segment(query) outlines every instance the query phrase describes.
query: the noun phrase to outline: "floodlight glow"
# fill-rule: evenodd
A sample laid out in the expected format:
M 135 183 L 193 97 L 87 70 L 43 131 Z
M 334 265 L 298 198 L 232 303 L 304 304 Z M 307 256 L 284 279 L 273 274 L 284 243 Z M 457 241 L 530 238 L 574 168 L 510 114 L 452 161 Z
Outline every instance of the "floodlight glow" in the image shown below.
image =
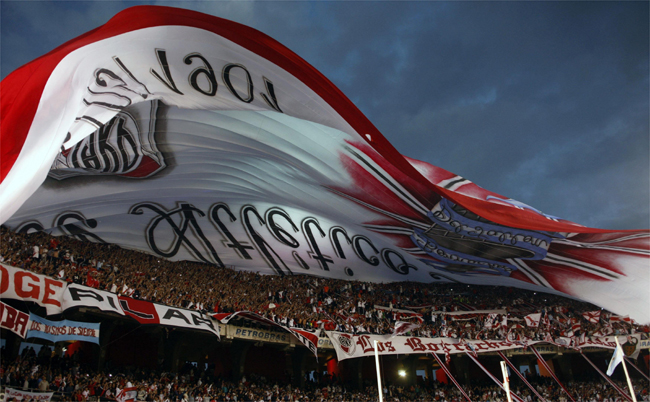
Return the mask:
M 398 374 L 401 377 L 405 377 L 406 375 L 406 374 L 405 370 L 400 370 L 399 369 Z

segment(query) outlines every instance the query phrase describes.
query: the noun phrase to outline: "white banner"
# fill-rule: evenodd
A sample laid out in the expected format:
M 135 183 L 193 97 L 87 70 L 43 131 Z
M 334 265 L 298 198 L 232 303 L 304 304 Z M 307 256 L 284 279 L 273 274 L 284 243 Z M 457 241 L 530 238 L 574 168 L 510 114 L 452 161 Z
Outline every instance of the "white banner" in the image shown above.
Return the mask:
M 62 309 L 61 302 L 64 290 L 67 284 L 64 282 L 58 281 L 43 275 L 36 274 L 32 272 L 9 266 L 10 265 L 0 264 L 0 298 L 5 299 L 9 299 L 22 300 L 30 302 L 34 302 L 46 308 L 48 315 L 61 313 Z
M 158 317 L 160 324 L 170 326 L 183 327 L 185 328 L 210 332 L 219 337 L 220 337 L 220 328 L 219 323 L 215 319 L 208 315 L 196 310 L 190 310 L 153 303 Z
M 476 315 L 483 314 L 507 314 L 507 311 L 504 309 L 496 309 L 494 310 L 483 310 L 461 311 L 433 311 L 432 314 L 438 314 L 454 316 L 461 315 L 468 315 L 472 314 Z
M 10 398 L 14 398 L 19 401 L 42 402 L 49 402 L 53 396 L 53 392 L 45 393 L 30 392 L 11 388 L 5 388 L 5 400 L 9 400 Z
M 63 295 L 62 308 L 65 310 L 76 307 L 94 307 L 103 311 L 114 312 L 121 315 L 125 314 L 120 306 L 117 295 L 106 291 L 95 289 L 85 286 L 72 283 L 67 286 Z
M 327 331 L 328 336 L 332 342 L 339 361 L 347 359 L 374 355 L 373 341 L 378 340 L 378 353 L 382 355 L 442 353 L 462 353 L 472 349 L 467 347 L 464 341 L 452 338 L 428 338 L 401 336 L 393 337 L 389 335 L 355 335 L 332 331 Z M 520 343 L 505 341 L 474 341 L 469 341 L 476 353 L 519 348 L 524 346 Z
M 339 361 L 351 358 L 374 356 L 374 341 L 378 340 L 378 353 L 382 355 L 413 354 L 425 354 L 429 353 L 452 354 L 471 352 L 481 353 L 523 348 L 527 345 L 546 343 L 546 341 L 526 341 L 528 342 L 497 340 L 463 340 L 451 338 L 429 338 L 401 336 L 393 337 L 389 335 L 355 335 L 332 331 L 326 331 L 327 335 L 330 339 L 335 350 Z M 603 337 L 599 338 L 587 339 L 584 342 L 571 346 L 576 349 L 590 347 L 614 349 L 616 345 L 613 337 Z M 619 336 L 619 339 L 626 339 L 620 342 L 632 345 L 639 345 L 641 338 L 641 333 L 627 336 Z

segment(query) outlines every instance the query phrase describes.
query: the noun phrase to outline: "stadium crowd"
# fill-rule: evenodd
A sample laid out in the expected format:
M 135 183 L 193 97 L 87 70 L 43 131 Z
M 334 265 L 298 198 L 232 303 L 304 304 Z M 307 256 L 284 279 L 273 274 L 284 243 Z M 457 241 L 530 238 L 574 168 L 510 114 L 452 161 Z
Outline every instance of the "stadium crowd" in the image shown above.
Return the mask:
M 591 304 L 559 296 L 517 289 L 457 284 L 428 284 L 404 282 L 384 284 L 319 278 L 301 275 L 278 277 L 193 262 L 173 262 L 115 246 L 81 241 L 71 237 L 54 237 L 42 232 L 27 234 L 15 233 L 2 226 L 0 230 L 0 262 L 65 281 L 77 283 L 131 297 L 178 307 L 201 310 L 208 313 L 252 311 L 285 326 L 308 329 L 322 328 L 351 333 L 389 334 L 393 332 L 396 320 L 410 321 L 421 325 L 410 334 L 425 337 L 444 336 L 469 339 L 530 339 L 537 340 L 648 332 L 650 328 L 639 326 L 627 319 L 615 316 Z M 525 325 L 525 315 L 541 313 L 541 324 L 535 327 Z M 492 310 L 493 313 L 472 314 L 477 310 Z M 599 313 L 596 318 L 588 317 L 589 312 Z
M 110 373 L 98 373 L 81 364 L 77 354 L 60 356 L 44 346 L 37 355 L 32 348 L 26 348 L 13 362 L 1 361 L 0 366 L 0 387 L 55 393 L 54 400 L 63 401 L 115 401 L 122 390 L 136 388 L 138 401 L 171 402 L 263 402 L 267 401 L 280 402 L 339 402 L 343 401 L 358 402 L 377 401 L 377 387 L 368 384 L 363 391 L 351 391 L 334 376 L 325 376 L 308 379 L 303 387 L 293 387 L 288 383 L 273 381 L 260 376 L 250 375 L 238 381 L 226 378 L 212 376 L 209 369 L 202 370 L 187 362 L 176 374 L 132 368 Z M 387 402 L 432 402 L 459 402 L 464 400 L 457 388 L 451 384 L 421 380 L 414 385 L 386 384 L 383 391 Z M 576 402 L 617 402 L 625 400 L 613 388 L 602 380 L 584 380 L 564 384 Z M 463 388 L 473 401 L 505 402 L 505 393 L 493 383 L 476 382 Z M 550 379 L 536 376 L 528 378 L 539 394 L 549 401 L 568 401 L 566 394 Z M 537 400 L 536 396 L 523 384 L 514 377 L 511 385 L 514 392 L 528 402 Z M 650 401 L 648 394 L 648 382 L 634 380 L 633 384 L 638 401 Z M 627 389 L 625 384 L 618 382 L 619 387 Z

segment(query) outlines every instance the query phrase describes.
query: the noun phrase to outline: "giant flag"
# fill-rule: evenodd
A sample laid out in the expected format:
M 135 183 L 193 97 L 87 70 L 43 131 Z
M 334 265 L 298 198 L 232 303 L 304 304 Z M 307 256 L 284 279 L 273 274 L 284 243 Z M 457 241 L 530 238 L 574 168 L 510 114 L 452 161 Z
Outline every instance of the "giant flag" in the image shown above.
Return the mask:
M 45 230 L 87 241 L 115 244 L 173 260 L 191 260 L 278 275 L 300 274 L 369 281 L 437 281 L 516 286 L 582 298 L 643 323 L 650 322 L 648 296 L 650 239 L 648 230 L 611 231 L 588 228 L 544 213 L 513 199 L 485 190 L 460 176 L 399 154 L 374 126 L 332 83 L 297 55 L 264 34 L 239 24 L 192 11 L 143 5 L 122 11 L 106 24 L 71 41 L 11 73 L 1 84 L 0 221 L 19 231 Z

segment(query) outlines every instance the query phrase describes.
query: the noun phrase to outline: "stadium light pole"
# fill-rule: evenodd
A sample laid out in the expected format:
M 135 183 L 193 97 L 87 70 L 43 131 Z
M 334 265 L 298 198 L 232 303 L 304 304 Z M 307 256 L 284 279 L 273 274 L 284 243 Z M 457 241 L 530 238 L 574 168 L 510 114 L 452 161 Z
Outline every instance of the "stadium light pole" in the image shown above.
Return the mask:
M 379 402 L 383 402 L 383 395 L 381 383 L 380 370 L 378 352 L 378 341 L 374 339 L 374 346 L 375 356 L 377 375 L 378 386 L 379 398 Z

